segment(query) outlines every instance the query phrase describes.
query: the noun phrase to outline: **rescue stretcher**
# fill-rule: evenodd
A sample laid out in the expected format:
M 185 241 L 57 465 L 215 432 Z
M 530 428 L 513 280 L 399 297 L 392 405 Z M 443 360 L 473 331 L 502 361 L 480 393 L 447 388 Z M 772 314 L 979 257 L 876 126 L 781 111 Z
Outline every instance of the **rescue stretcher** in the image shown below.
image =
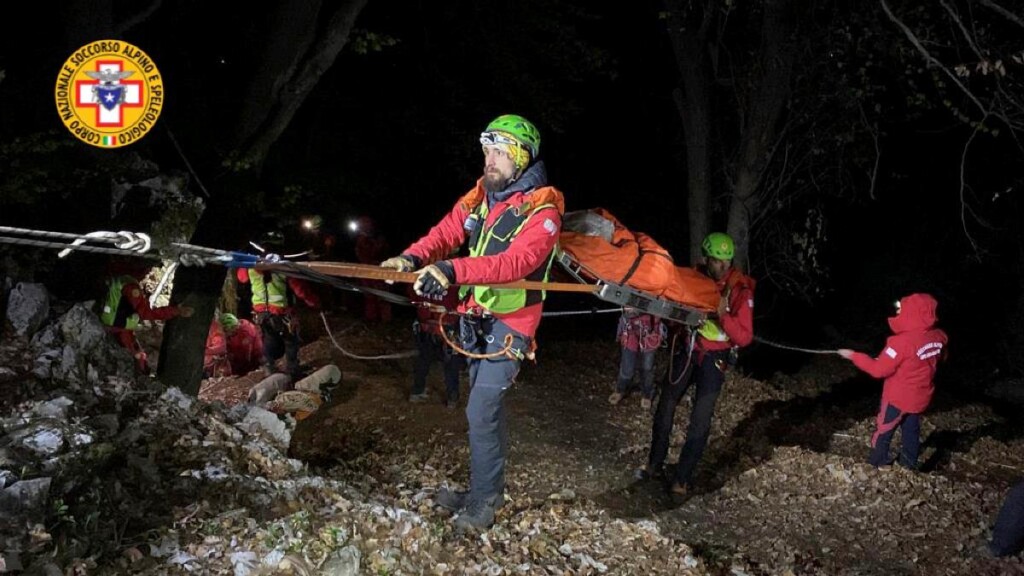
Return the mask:
M 600 299 L 616 305 L 631 307 L 667 320 L 694 326 L 699 325 L 716 309 L 720 296 L 714 281 L 692 268 L 676 266 L 669 252 L 648 235 L 630 230 L 603 207 L 565 213 L 556 260 L 561 268 L 578 282 L 595 286 L 594 294 Z
M 581 283 L 595 286 L 594 295 L 603 301 L 619 306 L 633 308 L 669 321 L 677 322 L 690 326 L 698 326 L 707 319 L 708 312 L 653 295 L 624 284 L 618 284 L 601 279 L 593 280 L 598 277 L 567 252 L 560 250 L 555 260 L 565 272 Z

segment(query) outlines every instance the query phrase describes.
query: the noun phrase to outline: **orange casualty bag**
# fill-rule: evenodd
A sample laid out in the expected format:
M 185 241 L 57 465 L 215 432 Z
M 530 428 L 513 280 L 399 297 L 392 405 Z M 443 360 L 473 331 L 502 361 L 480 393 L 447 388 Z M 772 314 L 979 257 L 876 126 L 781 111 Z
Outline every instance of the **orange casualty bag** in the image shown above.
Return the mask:
M 589 210 L 565 213 L 559 241 L 560 249 L 569 254 L 594 279 L 631 287 L 649 294 L 702 310 L 713 310 L 717 308 L 720 296 L 714 281 L 694 269 L 675 266 L 671 255 L 648 235 L 630 231 L 609 212 L 600 207 Z

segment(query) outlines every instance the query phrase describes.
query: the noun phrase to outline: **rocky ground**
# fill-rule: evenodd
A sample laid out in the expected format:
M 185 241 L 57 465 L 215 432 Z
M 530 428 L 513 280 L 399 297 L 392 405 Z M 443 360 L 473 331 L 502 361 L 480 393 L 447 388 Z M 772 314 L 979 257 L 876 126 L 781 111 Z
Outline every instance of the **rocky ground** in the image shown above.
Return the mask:
M 1007 486 L 1024 473 L 1024 436 L 1020 419 L 949 395 L 939 397 L 925 421 L 924 471 L 876 470 L 864 464 L 879 392 L 878 384 L 856 375 L 846 364 L 828 358 L 761 382 L 732 373 L 717 407 L 712 439 L 699 473 L 697 494 L 682 503 L 667 499 L 657 484 L 633 481 L 631 471 L 645 459 L 651 421 L 634 395 L 615 408 L 606 403 L 618 357 L 613 342 L 542 340 L 537 364 L 525 367 L 508 399 L 512 429 L 508 500 L 490 532 L 469 536 L 456 534 L 449 518 L 431 507 L 440 484 L 466 482 L 468 457 L 463 414 L 441 406 L 437 369 L 430 384 L 435 402 L 407 404 L 411 361 L 351 361 L 322 336 L 302 350 L 307 366 L 336 363 L 345 376 L 331 403 L 300 423 L 239 404 L 253 378 L 207 382 L 198 402 L 152 380 L 133 381 L 115 352 L 89 362 L 98 345 L 80 342 L 73 330 L 55 329 L 47 339 L 7 338 L 0 346 L 0 513 L 14 521 L 0 527 L 5 568 L 50 574 L 166 573 L 303 574 L 1024 574 L 1021 558 L 990 559 L 981 551 Z M 409 350 L 411 343 L 406 322 L 367 327 L 341 315 L 330 319 L 339 343 L 352 353 L 377 354 Z M 689 411 L 685 400 L 677 415 L 672 456 L 677 455 Z

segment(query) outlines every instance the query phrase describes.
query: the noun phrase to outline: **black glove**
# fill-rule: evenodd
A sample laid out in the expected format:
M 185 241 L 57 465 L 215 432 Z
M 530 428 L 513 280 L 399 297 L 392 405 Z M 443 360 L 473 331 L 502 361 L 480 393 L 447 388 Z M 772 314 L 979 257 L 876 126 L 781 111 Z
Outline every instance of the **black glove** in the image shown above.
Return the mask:
M 449 261 L 441 260 L 418 271 L 418 277 L 413 287 L 415 292 L 419 295 L 427 297 L 438 298 L 446 294 L 449 286 L 455 282 L 455 272 L 453 264 Z

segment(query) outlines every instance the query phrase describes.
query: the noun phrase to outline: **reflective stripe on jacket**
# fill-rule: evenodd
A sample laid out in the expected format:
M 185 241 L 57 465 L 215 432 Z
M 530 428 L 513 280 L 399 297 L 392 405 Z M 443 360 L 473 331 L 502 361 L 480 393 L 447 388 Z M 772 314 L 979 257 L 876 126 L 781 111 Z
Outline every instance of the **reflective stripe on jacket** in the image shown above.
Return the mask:
M 726 349 L 734 346 L 743 347 L 748 345 L 753 339 L 754 280 L 733 267 L 722 280 L 717 283 L 722 294 L 728 301 L 729 305 L 728 311 L 718 319 L 708 319 L 698 330 L 698 348 L 708 351 Z
M 502 213 L 493 220 L 491 225 L 482 227 L 470 237 L 470 257 L 499 255 L 505 251 L 536 211 L 555 207 L 553 203 L 533 206 L 528 202 L 517 206 L 506 205 Z M 509 313 L 543 301 L 546 295 L 545 291 L 518 289 L 498 289 L 487 286 L 463 286 L 458 293 L 461 299 L 472 290 L 475 301 L 484 308 L 492 312 L 501 313 Z M 545 261 L 522 279 L 534 281 L 547 281 L 555 250 L 551 250 Z M 487 205 L 485 201 L 479 205 L 474 213 L 479 216 L 479 221 L 486 222 L 488 214 Z
M 107 297 L 100 317 L 103 324 L 112 327 L 118 327 L 133 331 L 138 327 L 140 320 L 138 313 L 131 309 L 130 303 L 123 299 L 123 290 L 125 286 L 139 283 L 134 277 L 126 275 L 111 278 L 108 289 Z
M 248 269 L 249 280 L 252 288 L 252 303 L 254 306 L 263 305 L 282 308 L 288 306 L 287 295 L 287 285 L 285 277 L 281 274 L 271 273 L 269 283 L 265 281 L 264 274 L 254 269 Z

